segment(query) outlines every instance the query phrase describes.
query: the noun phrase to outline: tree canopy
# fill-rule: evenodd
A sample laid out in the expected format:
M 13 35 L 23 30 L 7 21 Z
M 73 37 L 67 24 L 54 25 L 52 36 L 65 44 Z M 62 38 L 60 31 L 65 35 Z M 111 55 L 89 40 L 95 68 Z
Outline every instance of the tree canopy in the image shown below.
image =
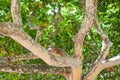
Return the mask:
M 120 11 L 120 0 L 98 0 L 100 1 L 94 0 L 38 0 L 0 0 L 0 72 L 0 80 L 8 79 L 9 80 L 48 80 L 66 80 L 69 73 L 71 76 L 71 71 L 74 75 L 78 74 L 74 71 L 83 69 L 79 73 L 83 78 L 83 80 L 88 80 L 90 74 L 96 70 L 97 77 L 95 76 L 96 80 L 111 80 L 114 78 L 120 80 L 120 68 L 119 64 L 120 60 L 119 54 L 120 50 L 120 15 L 119 17 Z M 64 57 L 54 56 L 49 52 L 48 48 L 55 48 L 61 50 L 68 55 Z M 104 65 L 104 68 L 100 67 Z M 67 79 L 70 80 L 72 79 Z M 98 68 L 98 72 L 97 71 Z

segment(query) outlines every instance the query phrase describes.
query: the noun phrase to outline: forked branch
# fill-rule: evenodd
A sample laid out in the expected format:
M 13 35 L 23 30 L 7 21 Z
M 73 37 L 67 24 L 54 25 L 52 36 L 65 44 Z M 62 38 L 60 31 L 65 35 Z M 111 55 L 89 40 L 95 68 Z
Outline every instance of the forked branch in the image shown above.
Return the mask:
M 102 38 L 102 46 L 100 54 L 100 56 L 98 56 L 98 58 L 94 64 L 91 68 L 89 72 L 88 72 L 84 78 L 86 80 L 91 80 L 96 78 L 96 77 L 100 72 L 101 71 L 107 67 L 102 67 L 106 65 L 104 64 L 102 64 L 101 61 L 106 60 L 107 55 L 109 54 L 109 50 L 112 45 L 112 43 L 109 39 L 107 35 L 102 29 L 99 25 L 97 20 L 98 19 L 94 18 L 94 24 L 96 27 Z M 110 64 L 109 67 L 111 67 Z
M 100 60 L 104 60 L 107 56 L 108 54 L 109 56 L 109 50 L 112 45 L 112 43 L 109 39 L 108 36 L 102 29 L 98 23 L 97 19 L 94 19 L 94 24 L 96 27 L 99 33 L 102 38 L 102 46 L 100 55 L 97 60 L 97 61 Z
M 28 35 L 23 31 L 18 29 L 18 28 L 15 27 L 18 26 L 12 23 L 1 23 L 0 26 L 0 34 L 2 34 L 10 37 L 23 46 L 27 49 L 31 51 L 32 53 L 40 58 L 48 64 L 50 65 L 57 66 L 66 67 L 71 66 L 75 65 L 73 66 L 81 64 L 82 63 L 78 60 L 70 57 L 56 57 L 52 55 L 49 53 L 48 52 L 45 48 L 38 44 Z

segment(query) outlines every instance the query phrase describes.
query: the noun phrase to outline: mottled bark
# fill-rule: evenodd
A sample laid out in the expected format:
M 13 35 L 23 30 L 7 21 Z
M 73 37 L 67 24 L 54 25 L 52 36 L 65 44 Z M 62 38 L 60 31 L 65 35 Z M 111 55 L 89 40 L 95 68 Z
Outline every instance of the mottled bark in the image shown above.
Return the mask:
M 30 65 L 18 65 L 14 64 L 16 63 L 12 64 L 8 63 L 10 64 L 0 64 L 0 71 L 7 72 L 11 72 L 22 73 L 26 74 L 35 73 L 50 74 L 60 74 L 64 75 L 66 73 L 70 73 L 71 72 L 69 67 L 64 68 L 58 67 L 54 67 L 39 65 L 34 65 L 36 64 Z
M 75 59 L 71 57 L 57 57 L 56 55 L 56 57 L 52 55 L 49 53 L 48 52 L 46 49 L 34 41 L 29 35 L 25 34 L 25 32 L 15 27 L 18 26 L 12 23 L 1 23 L 0 26 L 0 30 L 1 34 L 5 35 L 10 37 L 23 46 L 27 49 L 31 51 L 32 53 L 40 58 L 48 64 L 54 66 L 59 66 L 63 67 L 72 66 L 74 65 L 75 66 L 81 63 L 78 59 Z
M 66 78 L 68 80 L 94 80 L 100 72 L 101 71 L 106 68 L 109 67 L 115 66 L 120 64 L 120 56 L 116 56 L 116 57 L 110 59 L 106 59 L 107 55 L 109 55 L 109 50 L 112 45 L 112 43 L 109 39 L 108 36 L 102 29 L 98 23 L 96 16 L 97 6 L 97 4 L 98 0 L 82 0 L 82 4 L 85 15 L 82 26 L 81 27 L 77 34 L 74 36 L 73 41 L 74 39 L 74 44 L 75 52 L 74 57 L 66 56 L 62 57 L 62 56 L 57 57 L 59 56 L 52 55 L 49 51 L 39 44 L 38 43 L 40 39 L 43 29 L 39 29 L 42 28 L 38 26 L 36 27 L 32 26 L 35 28 L 39 31 L 37 36 L 36 37 L 36 41 L 32 39 L 29 35 L 24 32 L 22 28 L 23 26 L 22 21 L 20 4 L 20 0 L 12 0 L 11 3 L 11 11 L 13 22 L 8 22 L 0 23 L 0 34 L 7 36 L 11 38 L 23 46 L 30 51 L 31 51 L 32 54 L 21 55 L 17 56 L 9 57 L 0 57 L 0 71 L 9 72 L 28 73 L 40 73 L 38 72 L 45 74 L 51 73 L 54 74 L 63 74 Z M 96 60 L 93 64 L 93 65 L 87 73 L 86 75 L 82 76 L 82 63 L 84 59 L 83 56 L 82 50 L 83 46 L 83 42 L 85 41 L 85 37 L 88 33 L 94 24 L 99 33 L 102 38 L 102 46 L 100 54 Z M 36 59 L 39 58 L 41 59 L 49 65 L 54 67 L 43 66 L 39 65 L 18 65 L 14 64 L 15 62 L 16 61 L 30 59 Z M 28 26 L 29 24 L 30 28 L 32 25 L 32 21 L 30 18 Z M 14 62 L 12 65 L 11 62 Z M 32 18 L 34 15 L 33 13 L 33 15 Z M 84 78 L 81 78 L 82 77 Z
M 97 6 L 97 0 L 86 0 L 86 4 L 83 0 L 83 4 L 82 2 L 83 6 L 84 10 L 85 8 L 85 17 L 82 25 L 80 30 L 79 31 L 74 37 L 74 42 L 75 54 L 75 58 L 77 58 L 81 60 L 82 61 L 83 60 L 83 56 L 82 51 L 84 39 L 85 37 L 92 27 L 93 23 L 93 19 L 95 18 Z M 78 67 L 74 70 L 74 68 L 72 69 L 73 73 L 73 77 L 74 79 L 72 80 L 80 80 L 82 75 L 82 65 L 78 65 L 80 66 Z M 75 74 L 77 74 L 78 72 L 79 76 Z M 77 69 L 79 70 L 76 70 Z
M 21 12 L 20 1 L 22 0 L 11 0 L 11 11 L 13 22 L 13 23 L 19 25 L 17 27 L 21 28 L 23 25 L 22 21 Z

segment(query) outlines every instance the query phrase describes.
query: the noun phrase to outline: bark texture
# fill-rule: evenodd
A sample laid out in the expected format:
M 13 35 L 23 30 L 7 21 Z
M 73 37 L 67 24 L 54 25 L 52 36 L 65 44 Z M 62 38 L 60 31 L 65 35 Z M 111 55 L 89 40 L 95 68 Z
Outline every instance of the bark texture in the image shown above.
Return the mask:
M 109 55 L 109 51 L 111 46 L 112 46 L 112 42 L 109 40 L 108 36 L 102 29 L 99 24 L 97 20 L 96 14 L 97 10 L 97 4 L 98 0 L 82 0 L 82 4 L 84 13 L 85 15 L 82 25 L 80 29 L 75 35 L 73 38 L 74 44 L 75 53 L 74 51 L 74 57 L 66 56 L 57 56 L 52 54 L 55 54 L 46 49 L 42 46 L 39 43 L 42 32 L 44 29 L 43 27 L 39 26 L 35 27 L 38 31 L 36 38 L 36 40 L 32 39 L 29 35 L 24 32 L 23 27 L 22 19 L 21 15 L 20 0 L 11 0 L 11 10 L 12 18 L 13 22 L 1 22 L 0 25 L 0 34 L 7 36 L 11 38 L 20 44 L 31 52 L 31 53 L 23 55 L 12 56 L 6 57 L 0 57 L 0 71 L 8 72 L 27 73 L 32 73 L 55 74 L 60 74 L 64 75 L 67 80 L 94 80 L 100 72 L 101 71 L 106 68 L 109 67 L 115 66 L 120 64 L 120 56 L 118 56 L 108 59 L 106 59 L 107 55 Z M 90 31 L 90 30 L 94 25 L 102 38 L 102 45 L 100 54 L 96 60 L 93 64 L 88 72 L 83 77 L 82 72 L 82 63 L 84 59 L 84 56 L 82 51 L 83 47 L 83 42 L 85 41 L 85 37 Z M 37 59 L 39 58 L 41 59 L 50 66 L 36 65 L 16 65 L 15 63 L 16 61 L 32 59 Z M 31 18 L 36 14 L 31 14 L 30 21 L 29 19 L 28 24 L 30 27 L 33 26 Z M 58 5 L 60 9 L 58 10 L 61 11 L 60 2 Z M 59 11 L 60 15 L 61 17 L 61 13 Z M 66 52 L 62 52 L 63 54 Z M 37 10 L 36 8 L 35 11 Z M 58 21 L 57 24 L 58 26 Z

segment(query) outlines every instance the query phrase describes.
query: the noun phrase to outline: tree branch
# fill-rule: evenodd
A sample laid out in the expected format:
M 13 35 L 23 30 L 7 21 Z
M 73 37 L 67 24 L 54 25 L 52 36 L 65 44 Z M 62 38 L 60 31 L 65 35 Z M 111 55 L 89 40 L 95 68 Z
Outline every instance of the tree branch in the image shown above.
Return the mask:
M 81 3 L 83 8 L 84 14 L 86 11 L 86 0 L 81 0 Z
M 109 39 L 108 36 L 102 29 L 99 25 L 97 19 L 94 19 L 94 24 L 99 32 L 100 36 L 101 34 L 102 40 L 102 46 L 100 55 L 97 60 L 104 60 L 107 56 L 109 54 L 109 50 L 112 45 L 112 43 Z
M 81 60 L 82 62 L 83 58 L 82 50 L 84 39 L 85 37 L 90 30 L 93 24 L 93 19 L 95 18 L 97 6 L 97 0 L 87 0 L 85 1 L 87 2 L 82 5 L 86 4 L 85 7 L 85 17 L 81 28 L 77 34 L 75 35 L 73 40 L 74 42 L 75 54 L 75 58 L 77 58 Z M 78 68 L 78 65 L 76 68 L 72 68 L 73 75 L 73 79 L 76 80 L 80 80 L 81 78 L 80 77 L 82 74 L 82 68 L 80 64 Z
M 100 36 L 101 34 L 102 40 L 102 46 L 100 55 L 94 64 L 91 68 L 89 72 L 88 72 L 84 78 L 86 80 L 92 80 L 96 78 L 96 77 L 100 72 L 102 70 L 105 68 L 103 64 L 102 65 L 101 61 L 105 60 L 105 59 L 109 53 L 109 50 L 112 45 L 112 43 L 109 39 L 107 34 L 103 31 L 101 27 L 100 27 L 96 18 L 94 18 L 94 24 L 99 32 Z M 95 14 L 95 16 L 96 16 L 96 15 Z
M 82 60 L 83 59 L 82 50 L 84 39 L 87 34 L 90 30 L 93 24 L 93 19 L 95 18 L 97 6 L 97 0 L 86 0 L 86 8 L 85 17 L 81 28 L 78 33 L 74 36 L 74 42 L 75 52 L 75 56 L 81 59 Z
M 35 41 L 39 43 L 40 42 L 42 33 L 45 27 L 44 26 L 40 26 L 38 30 L 37 31 Z
M 118 54 L 118 56 L 111 58 L 107 60 L 103 60 L 102 63 L 104 65 L 104 69 L 108 67 L 112 67 L 120 64 L 120 56 Z
M 57 57 L 56 55 L 56 57 L 52 55 L 49 53 L 48 52 L 45 48 L 35 42 L 29 35 L 25 34 L 25 32 L 15 27 L 18 25 L 11 23 L 1 23 L 0 26 L 0 34 L 2 34 L 10 37 L 23 46 L 27 49 L 31 51 L 32 53 L 40 58 L 48 64 L 54 66 L 66 67 L 73 66 L 81 65 L 81 64 L 80 60 L 69 57 Z
M 99 73 L 104 69 L 109 68 L 107 67 L 112 67 L 120 64 L 120 56 L 116 56 L 116 57 L 111 58 L 107 60 L 103 60 L 96 64 L 92 69 L 90 73 L 83 77 L 85 78 L 82 79 L 87 80 L 94 80 Z
M 0 63 L 6 63 L 10 61 L 11 62 L 13 62 L 23 60 L 36 59 L 40 58 L 32 54 L 25 54 L 23 55 L 10 56 L 12 57 L 8 56 L 9 57 L 0 57 Z
M 30 15 L 29 19 L 28 19 L 27 23 L 30 29 L 34 29 L 34 27 L 36 30 L 36 26 L 35 28 L 34 26 L 32 23 L 32 21 L 34 17 L 35 16 L 37 11 L 39 7 L 37 4 L 34 9 Z M 38 27 L 37 26 L 37 28 L 38 28 Z
M 52 38 L 54 38 L 57 34 L 58 36 L 59 31 L 60 33 L 59 24 L 62 20 L 63 22 L 63 17 L 61 13 L 61 4 L 58 2 L 57 4 L 58 12 L 56 12 L 56 8 L 54 6 L 54 13 L 52 17 L 54 26 L 55 27 L 55 31 L 49 36 Z
M 1 64 L 0 62 L 0 71 L 7 72 L 12 72 L 23 73 L 27 74 L 32 73 L 36 73 L 49 74 L 59 74 L 70 73 L 71 72 L 69 67 L 62 68 L 60 67 L 52 67 L 48 66 L 36 65 L 22 65 L 10 64 L 12 65 L 8 64 L 7 65 L 5 64 Z
M 11 3 L 11 11 L 12 15 L 13 23 L 19 25 L 16 27 L 20 27 L 18 28 L 22 27 L 23 24 L 22 23 L 21 11 L 20 2 L 22 0 L 12 0 Z
M 45 27 L 46 26 L 39 26 L 41 25 L 34 26 L 34 24 L 32 22 L 33 19 L 36 14 L 37 11 L 39 7 L 39 5 L 36 5 L 34 9 L 30 15 L 30 16 L 27 22 L 28 25 L 31 30 L 37 30 L 35 41 L 39 43 L 41 38 L 42 33 Z

